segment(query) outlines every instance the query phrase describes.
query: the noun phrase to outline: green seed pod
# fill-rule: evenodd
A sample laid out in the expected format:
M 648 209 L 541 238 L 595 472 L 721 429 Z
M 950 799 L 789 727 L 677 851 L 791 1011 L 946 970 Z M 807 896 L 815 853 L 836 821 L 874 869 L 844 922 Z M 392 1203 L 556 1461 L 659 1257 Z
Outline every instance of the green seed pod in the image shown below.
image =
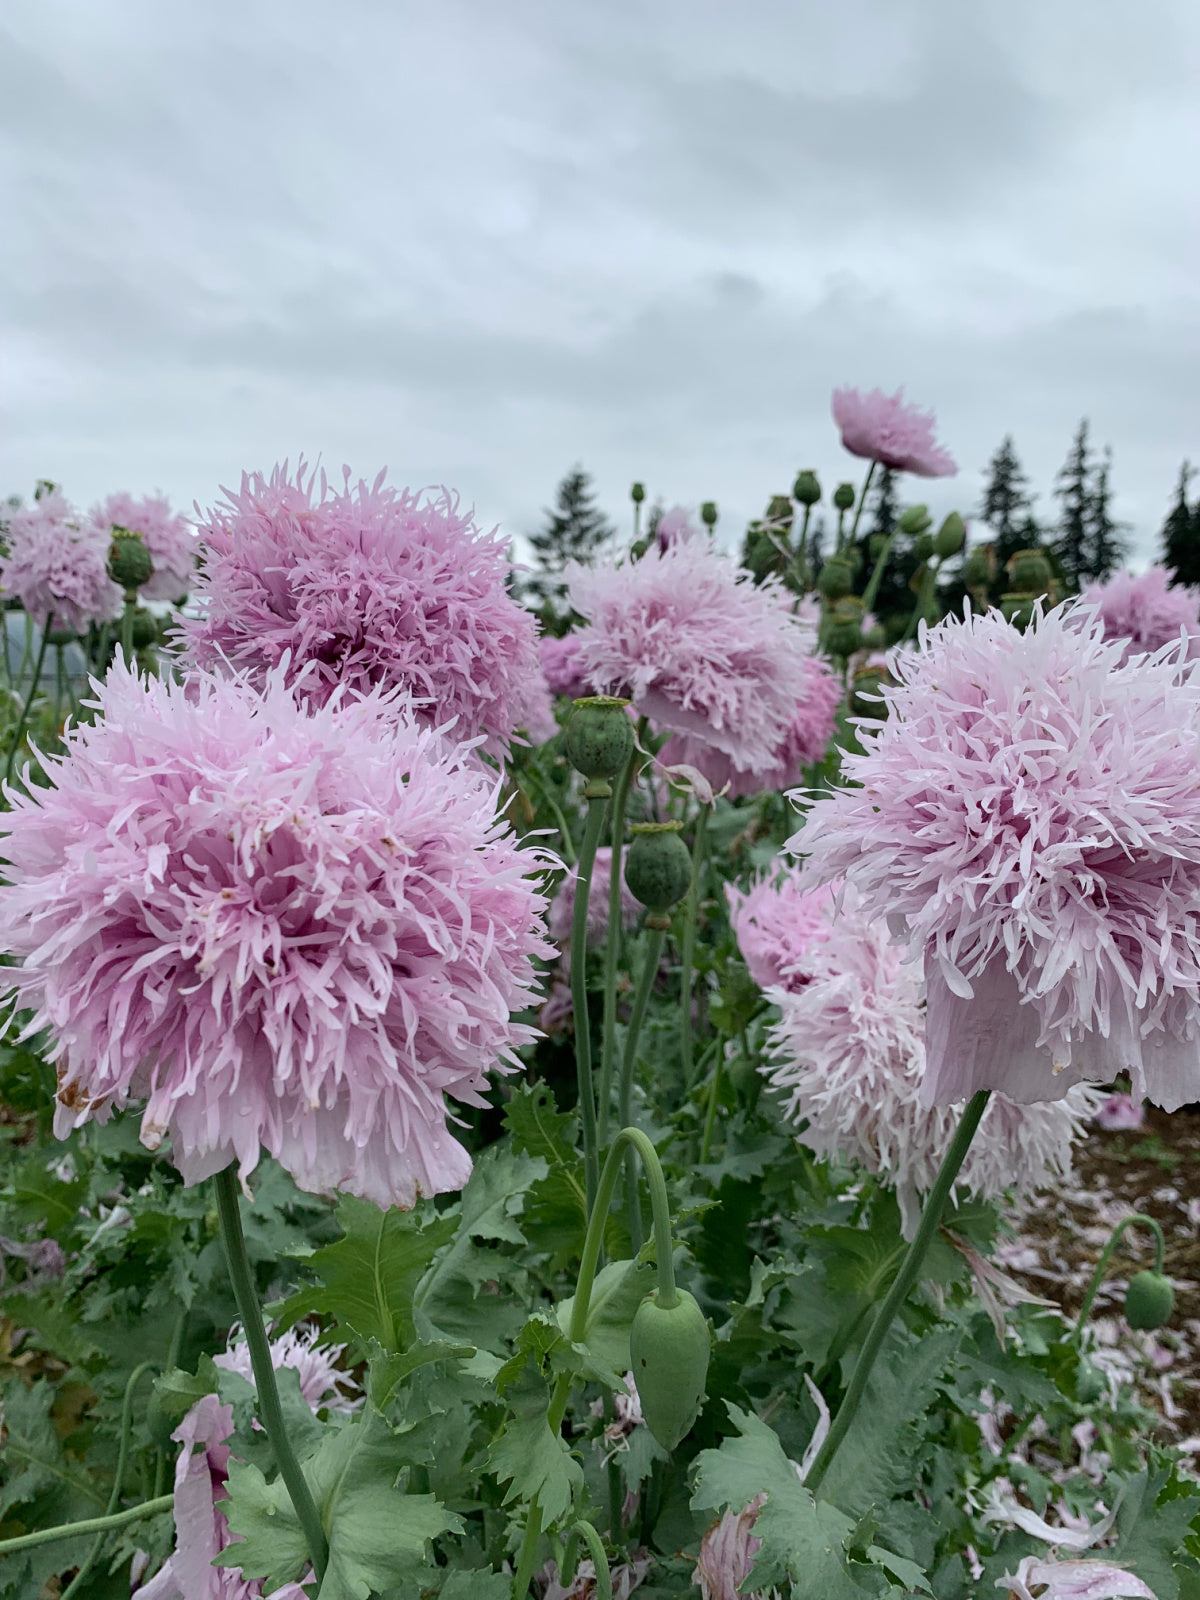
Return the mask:
M 1076 1370 L 1075 1389 L 1075 1396 L 1078 1403 L 1084 1405 L 1093 1404 L 1102 1398 L 1107 1388 L 1103 1374 L 1094 1364 L 1086 1359 L 1081 1359 Z
M 913 545 L 913 554 L 918 561 L 927 562 L 934 553 L 935 545 L 934 539 L 927 531 L 916 536 Z
M 962 549 L 965 542 L 966 531 L 963 519 L 957 512 L 951 512 L 945 519 L 933 541 L 934 552 L 940 557 L 944 559 L 954 556 Z
M 109 576 L 126 591 L 136 590 L 147 582 L 154 573 L 152 559 L 141 535 L 124 529 L 114 528 L 108 563 Z
M 793 486 L 793 497 L 798 503 L 808 506 L 818 503 L 821 498 L 821 490 L 818 478 L 815 472 L 810 470 L 805 470 L 798 473 Z
M 635 824 L 630 829 L 632 840 L 626 854 L 624 873 L 627 886 L 636 899 L 652 913 L 662 915 L 683 899 L 690 886 L 692 866 L 690 853 L 680 835 L 681 823 L 671 822 L 659 824 Z
M 635 542 L 631 547 L 631 559 L 635 562 L 640 561 L 644 556 L 649 548 L 651 541 L 646 539 L 642 539 Z
M 881 557 L 888 542 L 886 534 L 871 534 L 868 541 L 868 552 L 872 561 L 877 561 Z
M 853 584 L 853 568 L 849 562 L 840 558 L 831 558 L 823 563 L 817 579 L 817 587 L 822 595 L 831 600 L 839 599 L 849 594 Z
M 643 1300 L 633 1319 L 630 1334 L 631 1362 L 645 1420 L 653 1436 L 664 1449 L 671 1452 L 691 1429 L 703 1405 L 710 1350 L 710 1337 L 706 1319 L 692 1294 L 679 1289 L 675 1305 L 668 1308 L 659 1306 L 657 1290 Z
M 784 559 L 774 541 L 764 532 L 760 523 L 753 523 L 748 527 L 743 564 L 758 582 L 769 576 L 782 570 Z
M 904 508 L 897 520 L 898 530 L 907 535 L 915 535 L 923 533 L 932 526 L 932 520 L 929 515 L 927 505 L 920 504 Z
M 1047 591 L 1052 579 L 1052 571 L 1048 559 L 1041 550 L 1027 549 L 1016 553 L 1008 562 L 1007 571 L 1013 591 L 1029 595 L 1043 594 Z
M 862 666 L 853 676 L 850 699 L 850 711 L 853 716 L 881 721 L 887 717 L 887 706 L 879 692 L 882 685 L 892 683 L 892 679 L 886 668 L 879 664 Z
M 143 607 L 137 607 L 133 617 L 132 640 L 135 650 L 143 650 L 158 642 L 159 634 L 158 621 L 153 614 Z
M 630 493 L 632 501 L 636 504 L 642 503 L 645 498 L 645 492 L 644 485 L 640 482 L 633 482 Z
M 716 503 L 711 501 L 704 501 L 700 507 L 700 513 L 701 519 L 705 526 L 711 529 L 716 523 L 718 519 L 718 509 Z
M 856 490 L 854 485 L 844 481 L 838 485 L 833 494 L 833 504 L 840 511 L 846 511 L 853 508 L 856 498 Z
M 989 544 L 974 547 L 966 557 L 962 570 L 963 582 L 968 589 L 987 589 L 995 579 L 997 566 L 993 547 Z
M 633 726 L 626 712 L 627 700 L 613 697 L 589 697 L 576 700 L 566 731 L 566 753 L 573 766 L 588 779 L 609 779 L 622 770 L 633 752 L 635 740 Z
M 860 623 L 853 620 L 832 622 L 827 632 L 826 641 L 830 654 L 848 658 L 863 647 L 863 637 Z
M 1167 1278 L 1158 1273 L 1146 1270 L 1138 1273 L 1130 1280 L 1126 1294 L 1124 1312 L 1128 1326 L 1138 1330 L 1153 1330 L 1162 1327 L 1173 1314 L 1175 1298 L 1172 1286 Z
M 1006 593 L 1001 596 L 1000 607 L 1003 616 L 1019 631 L 1024 631 L 1033 620 L 1035 602 L 1038 597 L 1023 593 Z
M 790 497 L 783 495 L 775 495 L 770 499 L 765 516 L 765 522 L 774 529 L 790 531 L 793 524 L 794 509 Z

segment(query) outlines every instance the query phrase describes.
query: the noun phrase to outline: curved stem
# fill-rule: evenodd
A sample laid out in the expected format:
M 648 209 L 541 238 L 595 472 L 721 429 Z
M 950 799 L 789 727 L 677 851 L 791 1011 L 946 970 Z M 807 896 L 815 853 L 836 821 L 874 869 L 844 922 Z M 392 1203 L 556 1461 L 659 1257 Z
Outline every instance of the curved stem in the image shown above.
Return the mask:
M 173 1494 L 167 1494 L 123 1511 L 56 1526 L 0 1541 L 0 1558 L 46 1544 L 83 1536 L 90 1533 L 105 1533 L 150 1516 L 173 1508 Z
M 6 782 L 11 782 L 15 759 L 25 730 L 30 710 L 37 691 L 48 642 L 53 613 L 49 613 L 46 617 L 28 694 L 23 705 L 7 758 L 5 777 Z M 27 620 L 27 627 L 32 628 L 32 617 Z
M 815 1495 L 858 1410 L 874 1363 L 894 1318 L 910 1292 L 929 1247 L 939 1227 L 943 1210 L 988 1102 L 990 1090 L 980 1090 L 969 1100 L 925 1204 L 918 1228 L 889 1291 L 880 1306 L 860 1352 L 849 1385 L 828 1434 L 807 1475 L 806 1486 Z
M 1116 1226 L 1099 1258 L 1069 1341 L 1078 1348 L 1084 1326 L 1107 1267 L 1119 1241 L 1128 1227 L 1135 1224 L 1147 1227 L 1154 1235 L 1156 1247 L 1156 1259 L 1154 1271 L 1158 1274 L 1162 1273 L 1165 1255 L 1165 1241 L 1161 1226 L 1154 1218 L 1142 1213 L 1133 1213 Z
M 111 1517 L 119 1504 L 127 1460 L 132 1416 L 132 1400 L 135 1387 L 142 1375 L 153 1368 L 154 1363 L 147 1361 L 137 1366 L 127 1381 L 123 1395 L 117 1463 L 106 1514 Z M 77 1592 L 95 1563 L 103 1546 L 106 1535 L 102 1532 L 97 1535 L 91 1550 L 62 1594 L 61 1600 L 70 1600 Z
M 638 752 L 636 744 L 625 767 L 615 780 L 610 814 L 611 858 L 607 930 L 605 947 L 602 1051 L 598 1106 L 598 1147 L 604 1146 L 611 1109 L 612 1085 L 616 1044 L 616 986 L 622 934 L 622 868 L 626 804 Z
M 584 1149 L 585 1182 L 589 1209 L 595 1199 L 598 1170 L 598 1152 L 595 1093 L 591 1060 L 591 1042 L 587 1000 L 587 921 L 594 860 L 603 824 L 607 797 L 589 797 L 584 834 L 577 863 L 577 875 L 574 894 L 571 953 L 571 984 L 579 1106 Z
M 594 1526 L 585 1519 L 580 1519 L 573 1524 L 573 1528 L 579 1532 L 587 1546 L 594 1565 L 596 1581 L 596 1600 L 612 1600 L 612 1585 L 609 1565 L 600 1536 Z
M 681 1054 L 684 1088 L 690 1090 L 693 1074 L 693 1049 L 691 1013 L 696 927 L 698 917 L 699 887 L 703 864 L 707 825 L 712 807 L 702 806 L 699 813 L 693 844 L 692 876 L 687 898 L 682 952 L 681 991 Z
M 319 1585 L 324 1576 L 328 1561 L 328 1546 L 321 1520 L 306 1480 L 288 1439 L 267 1337 L 245 1247 L 240 1218 L 239 1189 L 236 1163 L 217 1173 L 213 1181 L 232 1283 L 250 1354 L 259 1410 L 286 1488 L 300 1524 Z

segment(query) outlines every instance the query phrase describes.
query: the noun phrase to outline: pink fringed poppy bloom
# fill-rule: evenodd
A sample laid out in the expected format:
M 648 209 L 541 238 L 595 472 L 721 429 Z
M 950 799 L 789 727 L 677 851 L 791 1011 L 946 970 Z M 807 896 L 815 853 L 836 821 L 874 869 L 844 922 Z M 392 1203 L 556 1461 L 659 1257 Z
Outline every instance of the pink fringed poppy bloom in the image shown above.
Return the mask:
M 1182 630 L 1187 636 L 1187 654 L 1192 660 L 1200 655 L 1200 597 L 1194 589 L 1169 586 L 1170 573 L 1157 565 L 1138 577 L 1128 573 L 1116 574 L 1105 583 L 1090 585 L 1081 595 L 1080 604 L 1098 606 L 1106 639 L 1125 643 L 1125 660 L 1139 653 L 1151 653 L 1177 640 Z
M 769 789 L 783 790 L 801 783 L 805 769 L 822 759 L 834 732 L 837 710 L 842 698 L 842 684 L 823 657 L 810 656 L 806 665 L 804 693 L 769 766 L 749 770 L 734 765 L 729 756 L 695 735 L 676 734 L 671 737 L 658 756 L 662 764 L 681 763 L 694 766 L 718 792 L 725 791 L 731 799 L 756 794 Z
M 618 566 L 567 569 L 569 604 L 591 624 L 579 633 L 581 667 L 595 693 L 622 693 L 659 728 L 689 735 L 727 756 L 735 767 L 752 771 L 772 766 L 810 684 L 811 630 L 794 619 L 789 592 L 772 579 L 758 586 L 704 536 L 681 537 L 665 551 L 651 549 L 639 562 Z
M 51 627 L 84 634 L 90 623 L 116 620 L 121 615 L 125 596 L 106 570 L 111 539 L 85 520 L 56 489 L 29 506 L 13 513 L 9 521 L 7 554 L 0 560 L 0 591 L 16 598 L 39 627 L 52 615 Z
M 579 662 L 580 640 L 578 633 L 570 633 L 560 638 L 547 636 L 540 640 L 539 653 L 542 669 L 550 689 L 555 695 L 563 695 L 573 699 L 585 697 L 589 692 L 587 682 L 580 669 Z
M 154 570 L 150 579 L 138 592 L 142 600 L 178 602 L 190 592 L 196 578 L 196 556 L 200 548 L 199 541 L 183 516 L 172 512 L 167 498 L 159 496 L 137 498 L 126 491 L 110 496 L 91 511 L 90 520 L 107 542 L 115 525 L 141 535 L 152 560 Z
M 1104 642 L 1095 612 L 1057 608 L 1021 634 L 995 611 L 922 629 L 920 648 L 889 657 L 899 683 L 881 687 L 890 715 L 859 727 L 862 754 L 846 754 L 842 769 L 850 784 L 816 800 L 788 849 L 807 856 L 806 877 L 813 883 L 845 877 L 925 964 L 929 1099 L 951 1105 L 986 1087 L 1025 1102 L 1061 1097 L 1078 1080 L 1105 1082 L 1128 1069 L 1135 1095 L 1172 1109 L 1200 1094 L 1200 665 L 1183 663 L 1178 646 L 1122 664 L 1122 645 Z
M 603 944 L 607 934 L 612 865 L 612 847 L 600 846 L 596 851 L 588 901 L 587 942 L 589 949 Z M 563 881 L 550 905 L 548 926 L 551 939 L 562 948 L 569 946 L 572 928 L 574 899 L 577 870 L 573 867 Z M 635 926 L 643 908 L 622 880 L 620 901 L 622 926 L 628 930 Z
M 699 533 L 691 521 L 688 511 L 683 506 L 675 506 L 662 514 L 655 529 L 655 540 L 659 550 L 666 550 L 681 538 L 695 537 Z
M 554 713 L 554 704 L 550 688 L 543 671 L 534 668 L 526 682 L 515 718 L 519 733 L 525 735 L 529 743 L 536 746 L 546 743 L 560 732 L 559 725 Z
M 479 1106 L 489 1070 L 507 1071 L 534 1030 L 511 1021 L 537 991 L 534 958 L 552 956 L 541 922 L 546 903 L 532 876 L 557 863 L 542 850 L 521 847 L 495 810 L 497 779 L 457 747 L 412 721 L 398 697 L 381 692 L 314 705 L 291 694 L 284 664 L 257 691 L 247 679 L 198 675 L 181 686 L 114 669 L 96 693 L 101 720 L 71 731 L 65 756 L 44 759 L 51 788 L 8 794 L 13 809 L 2 820 L 8 884 L 0 890 L 0 946 L 22 960 L 3 975 L 19 1004 L 34 1009 L 29 1032 L 49 1029 L 59 1078 L 58 1134 L 135 1099 L 146 1101 L 140 1137 L 153 1150 L 169 1133 L 173 1160 L 188 1183 L 197 1183 L 236 1159 L 244 1180 L 266 1148 L 307 1191 L 347 1190 L 387 1207 L 463 1186 L 472 1162 L 447 1130 L 445 1096 Z
M 793 992 L 808 983 L 809 959 L 814 947 L 826 937 L 830 925 L 825 913 L 834 900 L 833 890 L 827 886 L 809 887 L 793 869 L 776 881 L 765 877 L 744 893 L 728 883 L 725 890 L 732 929 L 751 978 L 761 988 L 780 987 Z
M 358 1387 L 350 1375 L 336 1366 L 336 1359 L 344 1350 L 343 1346 L 318 1344 L 320 1329 L 292 1328 L 270 1340 L 271 1363 L 276 1371 L 286 1368 L 296 1371 L 302 1397 L 314 1412 L 324 1409 L 335 1412 L 346 1413 L 356 1410 L 361 1403 Z M 242 1329 L 234 1329 L 228 1350 L 213 1357 L 215 1366 L 239 1375 L 254 1387 L 255 1381 L 249 1347 Z
M 1143 1126 L 1144 1118 L 1142 1106 L 1129 1095 L 1119 1093 L 1106 1098 L 1097 1110 L 1095 1121 L 1100 1128 L 1106 1131 L 1137 1131 Z
M 246 1580 L 236 1568 L 214 1567 L 211 1561 L 234 1542 L 222 1506 L 225 1500 L 230 1454 L 229 1440 L 234 1431 L 233 1408 L 209 1394 L 193 1405 L 171 1437 L 181 1447 L 174 1482 L 175 1550 L 156 1576 L 135 1591 L 135 1600 L 261 1600 L 262 1580 Z M 308 1600 L 307 1591 L 298 1581 L 273 1590 L 273 1600 Z
M 266 477 L 244 474 L 240 492 L 227 495 L 201 526 L 204 563 L 194 589 L 205 615 L 185 620 L 186 659 L 199 668 L 247 668 L 260 676 L 288 658 L 291 683 L 311 664 L 302 692 L 318 705 L 339 685 L 360 694 L 375 686 L 403 689 L 413 696 L 420 720 L 439 727 L 453 723 L 454 738 L 465 741 L 484 734 L 489 754 L 503 755 L 523 709 L 526 679 L 537 670 L 536 622 L 507 594 L 507 547 L 495 533 L 484 534 L 448 490 L 423 502 L 420 494 L 384 485 L 384 475 L 352 486 L 348 467 L 339 490 L 300 463 L 293 482 L 285 463 Z
M 898 471 L 905 471 L 927 478 L 955 475 L 958 469 L 949 453 L 934 442 L 935 416 L 903 403 L 903 388 L 891 397 L 878 388 L 866 393 L 847 386 L 834 391 L 832 399 L 833 417 L 840 431 L 843 445 L 850 453 Z
M 797 1138 L 819 1156 L 848 1158 L 894 1185 L 906 1237 L 912 1237 L 920 1218 L 920 1199 L 932 1186 L 958 1120 L 955 1111 L 923 1105 L 920 1091 L 925 1070 L 923 987 L 900 949 L 890 943 L 886 925 L 864 921 L 852 890 L 844 889 L 840 913 L 827 901 L 825 934 L 811 942 L 804 964 L 808 979 L 800 988 L 768 988 L 768 997 L 780 1008 L 781 1018 L 771 1031 L 769 1082 L 782 1093 L 784 1115 L 795 1124 L 808 1122 Z M 995 1199 L 1010 1187 L 1028 1192 L 1069 1175 L 1073 1147 L 1102 1098 L 1096 1090 L 1076 1088 L 1064 1100 L 1026 1107 L 993 1095 L 960 1173 L 960 1192 Z

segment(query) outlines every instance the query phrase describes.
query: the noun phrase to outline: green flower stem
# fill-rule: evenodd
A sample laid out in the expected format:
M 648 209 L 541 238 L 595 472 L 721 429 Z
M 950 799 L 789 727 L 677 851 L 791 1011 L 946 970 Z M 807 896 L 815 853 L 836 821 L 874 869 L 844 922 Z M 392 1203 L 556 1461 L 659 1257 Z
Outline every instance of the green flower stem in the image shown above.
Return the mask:
M 592 1072 L 591 1043 L 587 999 L 587 918 L 594 862 L 610 791 L 607 784 L 602 784 L 603 793 L 587 794 L 588 806 L 584 834 L 577 863 L 577 875 L 574 893 L 571 952 L 571 984 L 579 1106 L 583 1139 L 586 1189 L 589 1211 L 595 1199 L 598 1177 L 598 1150 L 595 1091 Z
M 172 1509 L 174 1494 L 168 1494 L 116 1513 L 56 1526 L 0 1541 L 0 1558 L 51 1543 L 84 1536 L 91 1533 L 103 1534 L 155 1514 Z
M 529 1592 L 538 1541 L 541 1533 L 542 1519 L 539 1499 L 536 1495 L 530 1502 L 525 1530 L 514 1573 L 512 1593 L 513 1600 L 525 1600 Z
M 696 928 L 698 917 L 700 879 L 702 874 L 708 821 L 712 806 L 702 806 L 697 821 L 693 846 L 692 875 L 686 905 L 682 949 L 681 994 L 681 1056 L 685 1089 L 691 1089 L 693 1075 L 693 1047 L 691 1014 Z
M 912 1289 L 930 1245 L 939 1228 L 943 1211 L 990 1097 L 990 1090 L 980 1090 L 970 1099 L 926 1201 L 916 1235 L 908 1247 L 892 1286 L 879 1308 L 858 1357 L 850 1382 L 827 1437 L 808 1473 L 805 1485 L 815 1496 L 829 1466 L 846 1435 L 861 1402 L 872 1369 L 893 1320 Z
M 932 558 L 926 564 L 917 601 L 903 637 L 902 643 L 916 636 L 918 626 L 936 592 L 936 578 L 941 565 L 933 566 Z
M 128 1379 L 124 1391 L 121 1416 L 118 1453 L 113 1485 L 107 1508 L 107 1515 L 112 1516 L 116 1511 L 120 1500 L 128 1454 L 132 1417 L 132 1401 L 135 1387 L 142 1375 L 153 1368 L 154 1363 L 147 1361 L 137 1366 Z M 102 1532 L 97 1534 L 91 1550 L 62 1594 L 61 1600 L 70 1600 L 78 1592 L 99 1555 L 107 1535 Z
M 640 1033 L 658 972 L 667 929 L 663 926 L 651 923 L 647 918 L 648 934 L 643 963 L 635 991 L 628 1029 L 626 1033 L 618 1098 L 618 1116 L 622 1128 L 632 1125 L 632 1085 Z M 642 1217 L 636 1183 L 636 1159 L 630 1150 L 626 1162 L 626 1189 L 632 1249 L 636 1255 L 642 1244 Z
M 267 1337 L 245 1247 L 239 1208 L 239 1186 L 236 1163 L 215 1174 L 214 1183 L 218 1211 L 235 1297 L 249 1348 L 260 1414 L 284 1482 L 302 1530 L 319 1586 L 328 1564 L 328 1547 L 325 1533 L 310 1489 L 288 1439 Z
M 177 1368 L 187 1320 L 187 1309 L 181 1306 L 174 1324 L 168 1349 L 165 1372 L 171 1372 Z M 160 1446 L 156 1451 L 153 1484 L 153 1495 L 157 1498 L 162 1492 L 165 1479 L 166 1463 L 166 1451 Z
M 807 587 L 807 542 L 809 525 L 812 507 L 806 503 L 804 507 L 803 521 L 793 566 L 798 587 L 802 589 Z
M 11 782 L 15 760 L 26 726 L 30 710 L 36 694 L 48 643 L 50 628 L 53 617 L 52 613 L 46 617 L 28 694 L 25 699 L 7 756 L 5 782 Z M 33 620 L 27 617 L 27 634 L 31 629 Z
M 612 1585 L 609 1565 L 602 1541 L 595 1527 L 585 1519 L 580 1519 L 572 1526 L 582 1537 L 586 1544 L 594 1565 L 596 1578 L 596 1600 L 612 1600 Z
M 1155 1238 L 1156 1256 L 1154 1271 L 1158 1274 L 1162 1274 L 1165 1255 L 1165 1239 L 1160 1225 L 1153 1217 L 1140 1213 L 1134 1213 L 1120 1222 L 1113 1231 L 1097 1263 L 1069 1342 L 1078 1348 L 1086 1321 L 1110 1260 L 1125 1230 L 1132 1225 L 1140 1225 L 1150 1229 Z
M 864 613 L 871 611 L 876 599 L 886 565 L 898 533 L 898 528 L 894 528 L 887 536 L 874 567 L 866 589 L 863 594 Z
M 853 543 L 857 536 L 858 527 L 877 464 L 873 459 L 869 465 L 860 496 L 855 511 L 854 519 L 846 543 Z
M 137 601 L 137 590 L 126 590 L 124 607 L 122 618 L 121 645 L 126 664 L 131 666 L 133 662 L 133 635 L 134 617 Z
M 626 765 L 614 782 L 610 816 L 611 862 L 607 932 L 605 948 L 602 1052 L 598 1107 L 598 1147 L 604 1147 L 610 1114 L 616 1045 L 616 987 L 622 936 L 622 866 L 627 798 L 639 752 L 636 745 Z
M 715 1116 L 721 1085 L 724 1062 L 723 1042 L 719 1037 L 715 1065 L 709 1093 L 699 1159 L 701 1165 L 708 1163 L 715 1122 Z

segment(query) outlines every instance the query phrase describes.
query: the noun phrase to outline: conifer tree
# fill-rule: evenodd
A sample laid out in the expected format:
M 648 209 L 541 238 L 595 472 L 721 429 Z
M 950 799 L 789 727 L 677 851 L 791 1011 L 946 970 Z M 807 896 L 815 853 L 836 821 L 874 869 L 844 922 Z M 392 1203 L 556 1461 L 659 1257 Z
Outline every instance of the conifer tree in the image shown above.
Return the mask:
M 546 511 L 547 523 L 542 530 L 531 535 L 529 541 L 533 549 L 539 570 L 525 584 L 526 594 L 540 601 L 547 617 L 558 615 L 566 588 L 559 576 L 570 561 L 590 563 L 616 531 L 595 505 L 591 477 L 577 464 L 558 484 L 555 509 Z
M 1090 578 L 1090 528 L 1092 493 L 1088 435 L 1088 421 L 1085 417 L 1080 423 L 1067 458 L 1057 476 L 1054 493 L 1061 506 L 1057 537 L 1054 547 L 1070 590 L 1075 591 Z
M 1173 573 L 1172 583 L 1189 587 L 1200 584 L 1200 499 L 1193 509 L 1188 506 L 1188 488 L 1195 470 L 1186 459 L 1181 467 L 1174 501 L 1160 533 L 1161 562 Z
M 1111 515 L 1111 491 L 1109 482 L 1112 457 L 1111 447 L 1107 445 L 1087 502 L 1087 577 L 1089 581 L 1104 581 L 1122 563 L 1128 551 L 1127 541 L 1123 536 L 1129 525 L 1116 522 Z
M 980 503 L 979 516 L 989 532 L 980 534 L 981 541 L 991 542 L 999 571 L 1003 572 L 1005 565 L 1017 551 L 1037 542 L 1040 535 L 1032 517 L 1033 497 L 1027 493 L 1028 479 L 1020 467 L 1011 435 L 1007 435 L 987 466 L 989 475 Z

